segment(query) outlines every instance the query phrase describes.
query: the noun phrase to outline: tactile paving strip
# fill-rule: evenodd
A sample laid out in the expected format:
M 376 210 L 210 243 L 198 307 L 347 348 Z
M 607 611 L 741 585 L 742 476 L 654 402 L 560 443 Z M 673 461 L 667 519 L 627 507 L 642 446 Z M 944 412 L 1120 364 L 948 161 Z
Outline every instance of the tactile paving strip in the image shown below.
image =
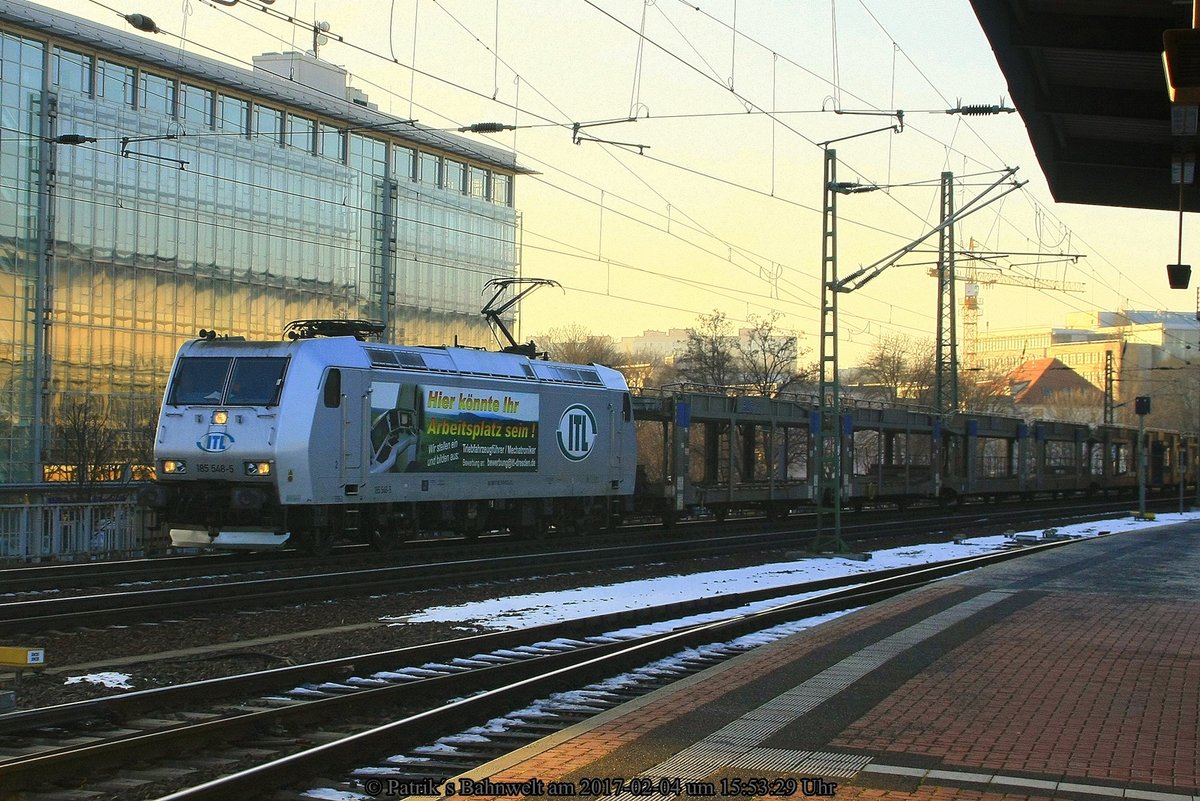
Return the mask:
M 774 734 L 815 709 L 889 661 L 918 644 L 1010 597 L 1016 591 L 992 590 L 965 601 L 884 639 L 846 658 L 639 775 L 648 778 L 700 779 L 726 767 L 753 767 L 835 777 L 851 778 L 870 762 L 870 757 L 794 750 L 759 748 L 760 744 Z M 769 768 L 765 764 L 790 766 Z
M 731 762 L 729 768 L 748 769 L 813 776 L 819 776 L 823 778 L 852 778 L 870 763 L 872 757 L 861 755 L 763 748 L 756 748 Z

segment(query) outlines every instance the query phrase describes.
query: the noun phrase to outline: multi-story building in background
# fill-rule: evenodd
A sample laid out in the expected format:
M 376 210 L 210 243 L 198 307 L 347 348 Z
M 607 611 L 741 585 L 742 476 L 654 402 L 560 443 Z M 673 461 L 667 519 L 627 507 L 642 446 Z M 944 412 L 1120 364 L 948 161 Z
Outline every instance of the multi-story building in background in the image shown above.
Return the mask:
M 320 318 L 372 319 L 384 322 L 388 342 L 484 345 L 492 341 L 479 311 L 484 281 L 515 275 L 518 216 L 513 203 L 514 176 L 521 172 L 511 153 L 382 114 L 348 83 L 345 71 L 303 53 L 267 54 L 247 69 L 159 44 L 152 36 L 109 28 L 18 0 L 0 2 L 0 483 L 37 482 L 54 456 L 61 413 L 84 405 L 128 455 L 150 446 L 156 409 L 176 347 L 203 328 L 250 338 L 277 338 L 290 320 Z
M 1066 326 L 1006 330 L 980 335 L 978 353 L 984 381 L 995 380 L 997 376 L 1008 374 L 1014 387 L 1021 383 L 1019 377 L 1040 362 L 1052 360 L 1079 375 L 1098 390 L 1098 402 L 1092 401 L 1096 419 L 1102 419 L 1105 404 L 1111 404 L 1117 422 L 1135 423 L 1132 400 L 1139 396 L 1149 396 L 1154 400 L 1150 425 L 1186 431 L 1200 430 L 1200 324 L 1192 312 L 1126 310 L 1118 312 L 1084 312 L 1068 315 Z M 1084 406 L 1088 392 L 1074 393 L 1072 419 L 1083 419 L 1091 413 Z M 1105 400 L 1105 390 L 1111 385 L 1112 397 Z M 1106 368 L 1111 359 L 1111 374 Z
M 1057 359 L 1099 389 L 1104 390 L 1107 355 L 1111 353 L 1114 377 L 1133 384 L 1141 371 L 1185 366 L 1199 355 L 1200 324 L 1194 314 L 1186 312 L 1128 310 L 1119 312 L 1083 312 L 1070 314 L 1064 327 L 1037 327 L 996 331 L 979 335 L 978 354 L 981 367 L 986 375 L 1007 373 L 1026 363 L 1041 359 Z M 1118 386 L 1114 392 L 1119 400 L 1122 389 Z

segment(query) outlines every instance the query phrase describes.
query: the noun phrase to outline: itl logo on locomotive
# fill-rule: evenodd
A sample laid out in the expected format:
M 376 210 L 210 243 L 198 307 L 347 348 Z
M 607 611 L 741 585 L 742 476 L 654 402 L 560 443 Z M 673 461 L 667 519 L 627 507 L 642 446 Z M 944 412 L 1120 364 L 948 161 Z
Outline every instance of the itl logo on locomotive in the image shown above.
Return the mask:
M 223 432 L 209 432 L 196 443 L 201 450 L 211 453 L 221 453 L 228 449 L 234 441 L 233 437 L 227 433 Z
M 580 404 L 573 404 L 563 412 L 557 430 L 557 442 L 561 452 L 569 461 L 582 461 L 590 454 L 598 432 L 597 422 L 589 408 Z

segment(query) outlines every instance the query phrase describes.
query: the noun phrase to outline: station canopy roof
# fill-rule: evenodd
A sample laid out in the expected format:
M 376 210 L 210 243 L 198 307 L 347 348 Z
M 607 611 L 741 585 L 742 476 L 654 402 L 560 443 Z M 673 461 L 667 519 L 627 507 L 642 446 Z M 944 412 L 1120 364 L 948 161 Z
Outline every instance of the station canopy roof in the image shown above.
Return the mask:
M 1171 103 L 1163 64 L 1164 30 L 1192 28 L 1192 3 L 1185 0 L 970 0 L 1008 83 L 1014 104 L 1024 120 L 1053 197 L 1062 202 L 1177 211 L 1180 203 L 1179 184 L 1172 184 L 1172 158 L 1196 152 L 1199 140 L 1195 134 L 1173 134 Z M 1184 209 L 1200 212 L 1200 195 L 1192 185 L 1184 194 Z

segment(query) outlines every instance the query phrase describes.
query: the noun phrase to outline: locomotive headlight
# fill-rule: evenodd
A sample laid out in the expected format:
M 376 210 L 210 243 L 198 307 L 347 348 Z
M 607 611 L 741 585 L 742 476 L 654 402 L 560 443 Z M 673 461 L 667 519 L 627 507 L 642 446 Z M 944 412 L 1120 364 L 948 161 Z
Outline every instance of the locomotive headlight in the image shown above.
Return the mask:
M 186 474 L 187 470 L 186 462 L 182 460 L 164 460 L 162 463 L 162 470 L 163 474 L 168 474 L 177 475 Z
M 272 464 L 269 462 L 245 462 L 244 466 L 246 475 L 255 476 L 267 476 L 272 474 Z
M 211 420 L 212 424 L 217 425 L 225 425 L 228 423 L 229 415 L 227 411 L 223 410 L 217 410 L 213 412 Z

